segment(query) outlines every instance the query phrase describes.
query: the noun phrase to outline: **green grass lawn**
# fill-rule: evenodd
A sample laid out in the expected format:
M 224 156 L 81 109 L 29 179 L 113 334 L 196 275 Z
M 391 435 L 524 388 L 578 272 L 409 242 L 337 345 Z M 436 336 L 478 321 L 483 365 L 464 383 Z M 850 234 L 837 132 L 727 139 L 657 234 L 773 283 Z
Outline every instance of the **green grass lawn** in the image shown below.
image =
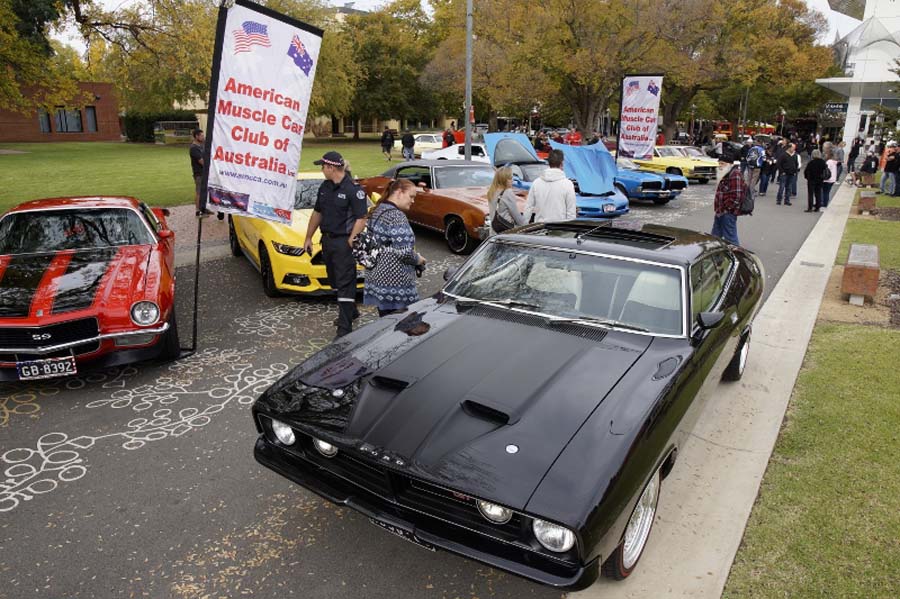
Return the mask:
M 879 249 L 880 265 L 882 269 L 900 270 L 900 222 L 890 221 L 866 220 L 852 218 L 848 220 L 836 261 L 837 264 L 845 264 L 850 243 L 863 243 L 877 245 Z
M 187 145 L 171 146 L 109 142 L 61 142 L 44 143 L 0 144 L 0 149 L 26 152 L 22 154 L 0 155 L 0 211 L 27 200 L 70 195 L 131 195 L 154 205 L 168 206 L 193 203 L 194 192 Z M 378 141 L 373 139 L 357 141 L 307 138 L 304 142 L 300 171 L 319 170 L 311 162 L 329 150 L 337 150 L 350 162 L 354 177 L 364 177 L 379 174 L 389 166 L 380 151 Z
M 900 331 L 840 324 L 822 324 L 816 328 L 782 429 L 723 595 L 726 599 L 754 597 L 826 598 L 896 598 L 900 592 L 900 394 L 900 379 L 897 375 L 897 357 L 900 353 Z

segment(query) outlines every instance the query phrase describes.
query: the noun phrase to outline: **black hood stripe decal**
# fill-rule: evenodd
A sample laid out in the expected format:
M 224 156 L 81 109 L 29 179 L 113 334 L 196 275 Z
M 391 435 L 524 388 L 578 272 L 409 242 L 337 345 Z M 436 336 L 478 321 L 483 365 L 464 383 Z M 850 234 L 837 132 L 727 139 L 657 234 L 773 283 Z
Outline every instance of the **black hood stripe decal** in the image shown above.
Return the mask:
M 101 282 L 118 250 L 113 248 L 82 252 L 78 252 L 73 255 L 66 271 L 58 280 L 56 294 L 51 313 L 56 314 L 85 309 L 93 305 Z
M 29 255 L 15 255 L 11 257 L 0 281 L 0 317 L 28 317 L 32 301 L 39 287 L 44 274 L 56 256 L 52 254 L 33 254 Z

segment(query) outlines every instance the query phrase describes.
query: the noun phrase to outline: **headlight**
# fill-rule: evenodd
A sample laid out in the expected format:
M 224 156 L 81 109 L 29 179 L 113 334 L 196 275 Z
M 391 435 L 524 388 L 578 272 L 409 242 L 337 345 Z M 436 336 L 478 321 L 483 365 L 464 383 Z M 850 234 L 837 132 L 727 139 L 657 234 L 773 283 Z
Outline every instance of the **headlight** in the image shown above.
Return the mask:
M 131 318 L 134 323 L 141 326 L 146 326 L 154 324 L 158 321 L 160 314 L 159 308 L 154 302 L 146 301 L 139 301 L 134 304 L 131 309 Z
M 551 551 L 559 553 L 565 552 L 571 549 L 575 542 L 575 536 L 572 531 L 562 526 L 538 519 L 535 519 L 533 523 L 533 531 L 535 536 L 542 546 Z
M 293 445 L 296 439 L 293 431 L 290 426 L 282 422 L 272 419 L 272 429 L 277 439 L 284 445 Z
M 313 442 L 314 446 L 319 453 L 328 458 L 334 457 L 338 452 L 338 448 L 331 444 L 322 440 L 313 438 Z
M 499 524 L 504 524 L 510 521 L 513 512 L 509 509 L 496 504 L 481 500 L 477 500 L 477 506 L 482 515 L 489 521 Z
M 278 243 L 273 241 L 272 244 L 275 250 L 279 253 L 287 255 L 296 256 L 301 256 L 305 251 L 303 247 L 292 246 L 290 245 Z

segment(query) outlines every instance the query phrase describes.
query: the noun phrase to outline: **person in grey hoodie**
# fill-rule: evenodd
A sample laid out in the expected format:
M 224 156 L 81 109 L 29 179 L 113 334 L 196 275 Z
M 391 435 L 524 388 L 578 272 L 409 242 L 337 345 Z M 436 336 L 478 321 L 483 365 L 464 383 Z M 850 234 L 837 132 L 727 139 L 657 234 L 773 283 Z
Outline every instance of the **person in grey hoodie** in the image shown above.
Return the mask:
M 525 219 L 530 222 L 533 218 L 533 222 L 549 222 L 576 219 L 576 202 L 574 184 L 567 177 L 562 169 L 564 157 L 563 151 L 554 149 L 549 154 L 548 160 L 549 166 L 539 178 L 534 181 L 528 195 L 524 215 Z

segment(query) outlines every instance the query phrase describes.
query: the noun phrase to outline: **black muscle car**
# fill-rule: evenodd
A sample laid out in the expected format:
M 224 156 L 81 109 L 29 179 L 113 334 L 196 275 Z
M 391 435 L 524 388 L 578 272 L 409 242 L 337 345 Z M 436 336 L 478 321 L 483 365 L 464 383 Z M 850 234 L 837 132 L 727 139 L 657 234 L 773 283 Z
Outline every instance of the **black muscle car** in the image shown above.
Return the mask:
M 635 231 L 589 221 L 529 225 L 489 239 L 449 279 L 441 293 L 410 306 L 407 312 L 385 317 L 333 343 L 292 370 L 257 399 L 251 412 L 259 434 L 254 456 L 262 464 L 334 502 L 356 509 L 384 529 L 431 549 L 445 549 L 549 585 L 577 588 L 591 584 L 601 572 L 618 580 L 632 573 L 650 535 L 661 485 L 710 392 L 721 378 L 740 379 L 748 355 L 752 322 L 762 299 L 764 276 L 760 262 L 751 252 L 708 235 L 649 224 Z

